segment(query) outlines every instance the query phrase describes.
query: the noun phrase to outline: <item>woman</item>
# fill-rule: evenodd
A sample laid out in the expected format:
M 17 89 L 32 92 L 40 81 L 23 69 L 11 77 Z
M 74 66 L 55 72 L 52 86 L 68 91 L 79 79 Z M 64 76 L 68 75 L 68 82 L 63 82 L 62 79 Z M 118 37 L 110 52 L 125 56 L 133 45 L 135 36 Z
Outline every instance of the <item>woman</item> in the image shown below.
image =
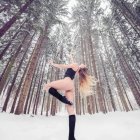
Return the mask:
M 85 94 L 90 93 L 92 85 L 96 82 L 97 82 L 93 77 L 88 74 L 88 70 L 84 64 L 79 65 L 76 63 L 72 63 L 67 65 L 63 64 L 55 64 L 51 61 L 48 63 L 55 67 L 60 68 L 62 68 L 67 69 L 64 76 L 64 79 L 59 80 L 55 81 L 52 82 L 44 85 L 44 90 L 47 90 L 50 94 L 54 96 L 62 102 L 66 104 L 67 109 L 69 116 L 69 140 L 76 140 L 74 136 L 75 126 L 76 118 L 74 109 L 73 105 L 74 93 L 74 82 L 73 80 L 75 76 L 75 74 L 77 74 L 79 75 L 80 91 Z M 61 90 L 65 91 L 65 96 L 63 96 L 57 92 L 57 90 Z

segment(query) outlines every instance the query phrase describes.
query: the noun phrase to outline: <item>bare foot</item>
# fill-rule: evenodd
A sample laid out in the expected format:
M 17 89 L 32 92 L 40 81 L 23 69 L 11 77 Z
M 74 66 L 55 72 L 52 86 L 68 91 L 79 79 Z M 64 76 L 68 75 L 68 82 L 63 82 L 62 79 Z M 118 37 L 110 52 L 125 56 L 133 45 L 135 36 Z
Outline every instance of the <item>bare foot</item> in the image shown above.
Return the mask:
M 49 92 L 48 91 L 50 87 L 47 86 L 47 84 L 44 84 L 43 87 L 43 91 Z

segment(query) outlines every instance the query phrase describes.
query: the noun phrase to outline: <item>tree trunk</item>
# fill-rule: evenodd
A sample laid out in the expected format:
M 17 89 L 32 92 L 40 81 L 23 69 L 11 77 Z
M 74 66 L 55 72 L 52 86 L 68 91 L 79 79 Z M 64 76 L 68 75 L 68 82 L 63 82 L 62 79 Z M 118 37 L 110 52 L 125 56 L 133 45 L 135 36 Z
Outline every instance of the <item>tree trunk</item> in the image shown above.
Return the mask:
M 7 94 L 3 107 L 2 111 L 6 111 L 8 103 L 10 98 L 11 92 L 15 83 L 18 73 L 23 63 L 25 56 L 26 55 L 28 50 L 28 46 L 31 41 L 27 44 L 28 45 L 24 47 L 26 47 L 26 49 L 23 55 L 21 61 L 20 59 L 20 63 L 17 69 L 13 79 L 11 83 L 12 83 L 7 93 Z M 32 38 L 31 39 L 32 41 Z
M 113 96 L 109 82 L 107 75 L 107 74 L 103 61 L 101 54 L 100 56 L 101 62 L 103 69 L 105 77 L 105 80 L 107 85 L 108 93 L 110 97 L 112 107 L 115 112 L 117 110 Z
M 43 61 L 41 68 L 39 81 L 37 91 L 37 95 L 35 107 L 35 113 L 37 116 L 37 110 L 39 102 L 40 96 L 41 87 L 42 83 L 42 79 L 44 74 L 44 70 L 46 63 L 45 65 Z
M 46 98 L 45 94 L 46 96 L 46 92 L 44 90 L 43 97 L 43 101 L 41 111 L 41 115 L 43 115 L 43 111 L 44 105 Z M 48 68 L 47 79 L 49 78 L 49 69 L 51 68 Z
M 13 113 L 15 109 L 16 101 L 17 101 L 18 96 L 20 92 L 21 87 L 31 60 L 31 56 L 25 69 L 19 84 L 20 83 L 16 92 L 15 97 L 11 109 L 10 113 Z M 36 35 L 34 34 L 33 36 Z M 33 53 L 34 51 L 32 52 Z M 32 55 L 31 55 L 32 56 Z
M 138 105 L 140 106 L 140 92 L 138 90 L 136 84 L 135 86 L 135 81 L 133 81 L 134 79 L 132 77 L 133 74 L 132 73 L 129 69 L 129 67 L 127 63 L 123 57 L 123 55 L 121 51 L 120 50 L 119 51 L 120 47 L 117 42 L 112 33 L 110 31 L 109 34 L 110 32 L 111 41 L 115 50 L 118 55 L 119 53 L 118 59 L 120 63 L 120 65 L 127 81 L 134 96 Z
M 46 107 L 46 116 L 50 115 L 48 114 L 51 104 L 51 98 L 49 92 L 48 95 Z M 52 67 L 50 70 L 50 78 L 48 79 L 52 80 L 53 79 L 53 75 L 54 69 Z M 49 72 L 49 71 L 48 70 L 48 72 Z
M 44 40 L 45 35 L 41 35 L 40 33 L 40 36 L 36 45 L 36 49 L 32 57 L 31 63 L 28 70 L 24 83 L 21 93 L 18 103 L 15 113 L 16 115 L 17 113 L 17 115 L 22 113 L 23 111 L 24 103 L 26 98 L 31 84 L 31 80 L 33 76 L 33 73 L 35 69 L 37 64 L 37 60 L 42 50 L 42 44 Z M 44 30 L 47 31 L 47 29 Z
M 27 43 L 26 39 L 28 38 L 28 34 L 27 33 L 23 40 L 21 44 L 19 46 L 16 52 L 11 58 L 11 60 L 2 78 L 0 82 L 0 95 L 2 91 L 4 86 L 9 74 L 11 71 L 13 65 L 20 51 L 23 46 L 22 44 L 24 44 L 24 40 L 26 44 Z
M 34 92 L 37 80 L 38 77 L 37 77 L 41 63 L 40 64 L 40 59 L 38 59 L 37 65 L 38 63 L 36 70 L 36 72 L 35 70 L 32 78 L 32 81 L 30 86 L 28 96 L 26 97 L 30 96 L 29 102 L 29 106 L 28 103 L 28 98 L 27 98 L 24 109 L 24 112 L 25 114 L 26 106 L 28 106 L 27 114 L 29 114 L 32 102 L 33 102 L 33 97 L 35 94 L 35 90 Z M 32 87 L 32 91 L 31 89 Z M 33 111 L 32 110 L 32 112 L 33 112 Z

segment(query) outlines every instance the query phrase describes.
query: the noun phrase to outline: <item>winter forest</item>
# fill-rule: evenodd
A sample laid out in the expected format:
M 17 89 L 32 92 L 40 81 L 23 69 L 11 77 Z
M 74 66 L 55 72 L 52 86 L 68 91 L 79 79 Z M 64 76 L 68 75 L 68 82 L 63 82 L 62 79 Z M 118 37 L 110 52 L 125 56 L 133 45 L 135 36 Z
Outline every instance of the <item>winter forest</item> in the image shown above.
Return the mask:
M 29 115 L 53 116 L 65 110 L 65 106 L 58 100 L 54 97 L 42 90 L 44 83 L 48 83 L 52 81 L 62 79 L 64 76 L 65 69 L 58 69 L 50 66 L 47 62 L 51 59 L 58 64 L 69 64 L 69 55 L 70 53 L 78 64 L 85 63 L 91 75 L 100 81 L 93 87 L 92 94 L 84 98 L 80 92 L 78 82 L 78 77 L 75 78 L 75 85 L 74 106 L 77 115 L 93 115 L 99 113 L 107 114 L 110 112 L 126 112 L 139 110 L 140 106 L 140 0 L 0 0 L 0 108 L 1 114 L 6 113 L 12 113 L 17 115 L 24 114 Z

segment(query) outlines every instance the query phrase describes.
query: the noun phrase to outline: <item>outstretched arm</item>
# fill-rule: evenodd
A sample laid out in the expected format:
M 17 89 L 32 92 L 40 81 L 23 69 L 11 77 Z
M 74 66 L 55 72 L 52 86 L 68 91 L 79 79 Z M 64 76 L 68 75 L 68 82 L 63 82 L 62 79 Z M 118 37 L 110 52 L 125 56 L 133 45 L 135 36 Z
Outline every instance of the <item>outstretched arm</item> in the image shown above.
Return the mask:
M 56 64 L 51 61 L 49 61 L 49 64 L 53 66 L 61 69 L 61 68 L 65 68 L 63 69 L 68 68 L 72 68 L 73 66 L 73 64 L 67 64 L 69 65 L 63 64 Z
M 51 65 L 53 66 L 61 69 L 62 68 L 72 68 L 72 64 L 67 64 L 69 65 L 63 64 L 56 64 L 52 63 Z

